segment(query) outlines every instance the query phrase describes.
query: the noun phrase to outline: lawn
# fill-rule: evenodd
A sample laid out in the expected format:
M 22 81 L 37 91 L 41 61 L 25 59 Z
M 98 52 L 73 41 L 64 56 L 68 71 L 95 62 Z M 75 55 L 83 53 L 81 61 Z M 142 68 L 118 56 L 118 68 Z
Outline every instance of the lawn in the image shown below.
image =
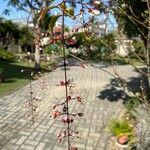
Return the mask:
M 25 70 L 29 69 L 28 66 L 27 62 L 20 62 L 4 60 L 0 60 L 0 74 L 3 78 L 4 76 L 5 82 L 1 83 L 0 84 L 0 97 L 5 95 L 6 94 L 15 90 L 18 88 L 22 87 L 23 86 L 29 82 L 29 72 L 28 74 L 24 72 L 22 74 L 21 70 Z M 33 69 L 34 63 L 30 63 L 30 69 Z M 43 71 L 47 71 L 49 70 L 45 70 Z

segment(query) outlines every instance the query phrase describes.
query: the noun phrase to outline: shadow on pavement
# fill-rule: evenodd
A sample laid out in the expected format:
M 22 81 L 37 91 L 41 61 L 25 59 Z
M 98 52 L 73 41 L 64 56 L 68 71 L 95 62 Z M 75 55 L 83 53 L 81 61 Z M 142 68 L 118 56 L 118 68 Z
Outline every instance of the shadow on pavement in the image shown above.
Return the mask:
M 107 100 L 111 102 L 117 101 L 119 100 L 123 100 L 123 104 L 129 97 L 129 95 L 127 95 L 124 91 L 124 89 L 122 85 L 120 84 L 119 79 L 115 78 L 117 79 L 111 79 L 110 84 L 108 84 L 105 86 L 103 91 L 100 91 L 98 98 L 102 100 Z M 136 76 L 138 77 L 134 77 L 128 78 L 128 81 L 126 81 L 128 87 L 130 87 L 134 93 L 136 92 L 140 92 L 141 90 L 140 85 L 141 87 L 141 80 L 145 81 L 144 82 L 145 91 L 146 90 L 150 89 L 149 88 L 148 82 L 148 78 L 145 76 Z M 146 70 L 146 68 L 142 68 L 141 70 L 145 72 Z
M 99 94 L 98 98 L 103 100 L 107 100 L 111 102 L 118 101 L 119 99 L 123 99 L 123 100 L 127 98 L 128 97 L 127 93 L 126 95 L 123 88 L 121 88 L 120 84 L 117 79 L 112 79 L 110 83 L 111 84 L 108 84 L 104 87 L 105 89 L 99 93 Z

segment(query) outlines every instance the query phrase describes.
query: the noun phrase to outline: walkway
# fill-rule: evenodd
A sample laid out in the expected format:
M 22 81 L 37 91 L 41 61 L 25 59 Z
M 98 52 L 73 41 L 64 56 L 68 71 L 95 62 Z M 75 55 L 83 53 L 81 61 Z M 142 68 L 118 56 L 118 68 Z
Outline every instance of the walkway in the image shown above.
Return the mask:
M 59 119 L 55 120 L 50 118 L 50 113 L 54 104 L 61 102 L 64 97 L 64 93 L 65 91 L 64 87 L 55 85 L 62 79 L 64 74 L 61 68 L 57 68 L 54 72 L 49 73 L 44 77 L 48 79 L 49 86 L 42 90 L 41 86 L 40 81 L 33 82 L 33 89 L 34 95 L 40 96 L 42 100 L 38 102 L 38 106 L 37 116 L 35 119 L 35 123 L 32 127 L 31 123 L 26 116 L 28 109 L 24 107 L 26 102 L 30 97 L 29 92 L 29 85 L 26 86 L 13 93 L 2 98 L 0 98 L 0 149 L 5 150 L 67 150 L 67 141 L 60 143 L 57 142 L 57 136 L 60 131 L 64 128 L 63 124 Z M 99 70 L 99 66 L 108 71 L 112 71 L 111 67 L 106 67 L 101 65 L 97 65 L 97 68 L 89 67 L 83 69 L 79 67 L 70 67 L 70 70 L 67 71 L 69 78 L 73 78 L 77 86 L 74 89 L 76 94 L 81 96 L 85 98 L 85 103 L 86 104 L 82 105 L 76 102 L 73 102 L 70 108 L 71 112 L 84 112 L 84 118 L 79 118 L 77 117 L 72 125 L 72 129 L 79 132 L 80 139 L 72 138 L 72 142 L 74 146 L 77 146 L 79 150 L 111 150 L 111 143 L 110 145 L 111 137 L 107 130 L 107 126 L 109 122 L 112 117 L 118 117 L 123 108 L 123 102 L 122 98 L 126 96 L 122 92 L 123 89 L 119 87 L 117 82 L 113 78 L 113 77 L 100 69 Z M 122 77 L 126 78 L 130 83 L 131 77 L 137 77 L 137 75 L 130 66 L 118 66 L 118 71 Z

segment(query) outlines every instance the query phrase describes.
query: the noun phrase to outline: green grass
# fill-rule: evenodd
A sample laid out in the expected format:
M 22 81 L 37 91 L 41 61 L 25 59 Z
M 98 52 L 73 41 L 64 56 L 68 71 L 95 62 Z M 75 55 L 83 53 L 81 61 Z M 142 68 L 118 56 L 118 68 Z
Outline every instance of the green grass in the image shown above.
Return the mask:
M 0 76 L 2 76 L 5 80 L 5 82 L 1 83 L 0 84 L 0 97 L 5 95 L 25 85 L 29 82 L 29 74 L 28 74 L 24 72 L 22 74 L 21 70 L 25 70 L 29 69 L 28 66 L 27 62 L 20 62 L 5 60 L 0 60 Z M 34 65 L 34 63 L 30 63 L 30 69 L 33 69 Z M 41 70 L 43 71 L 47 71 L 49 70 L 44 69 Z M 44 64 L 42 64 L 42 69 L 43 67 L 45 64 Z M 44 67 L 45 68 L 47 67 L 44 66 Z
M 145 66 L 145 64 L 139 61 L 135 61 L 137 60 L 133 61 L 133 64 L 136 66 Z

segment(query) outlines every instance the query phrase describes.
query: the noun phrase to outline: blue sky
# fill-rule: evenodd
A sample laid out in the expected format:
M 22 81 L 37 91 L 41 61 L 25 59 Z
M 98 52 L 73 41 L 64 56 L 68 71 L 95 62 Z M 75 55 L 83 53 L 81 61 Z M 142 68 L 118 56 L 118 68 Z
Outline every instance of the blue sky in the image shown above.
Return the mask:
M 3 0 L 1 0 L 0 7 L 0 16 L 3 17 L 7 18 L 8 19 L 13 19 L 20 18 L 22 14 L 23 17 L 26 17 L 27 15 L 27 14 L 21 11 L 17 11 L 15 8 L 11 7 L 9 7 L 7 6 L 7 2 Z M 5 9 L 6 8 L 11 10 L 9 17 L 8 15 L 4 15 L 3 12 Z
M 22 11 L 18 11 L 14 8 L 10 6 L 8 8 L 6 0 L 1 0 L 0 9 L 0 15 L 1 17 L 5 17 L 7 19 L 11 19 L 11 20 L 16 19 L 20 19 L 22 18 L 20 17 L 25 18 L 29 15 L 28 14 Z M 78 24 L 78 21 L 72 21 L 72 20 L 68 18 L 66 19 L 65 20 L 66 23 L 64 23 L 68 26 L 72 26 Z M 11 10 L 9 17 L 8 15 L 4 15 L 3 12 L 5 9 L 6 8 Z M 114 27 L 116 24 L 116 23 L 113 17 L 111 15 L 110 19 L 113 24 Z M 79 12 L 80 8 L 78 5 L 76 12 Z M 60 2 L 60 0 L 56 0 L 56 4 L 58 2 Z M 104 17 L 102 16 L 98 18 L 100 19 L 100 20 Z M 109 28 L 112 28 L 111 24 L 110 26 L 109 24 Z M 56 9 L 55 11 L 57 11 Z

